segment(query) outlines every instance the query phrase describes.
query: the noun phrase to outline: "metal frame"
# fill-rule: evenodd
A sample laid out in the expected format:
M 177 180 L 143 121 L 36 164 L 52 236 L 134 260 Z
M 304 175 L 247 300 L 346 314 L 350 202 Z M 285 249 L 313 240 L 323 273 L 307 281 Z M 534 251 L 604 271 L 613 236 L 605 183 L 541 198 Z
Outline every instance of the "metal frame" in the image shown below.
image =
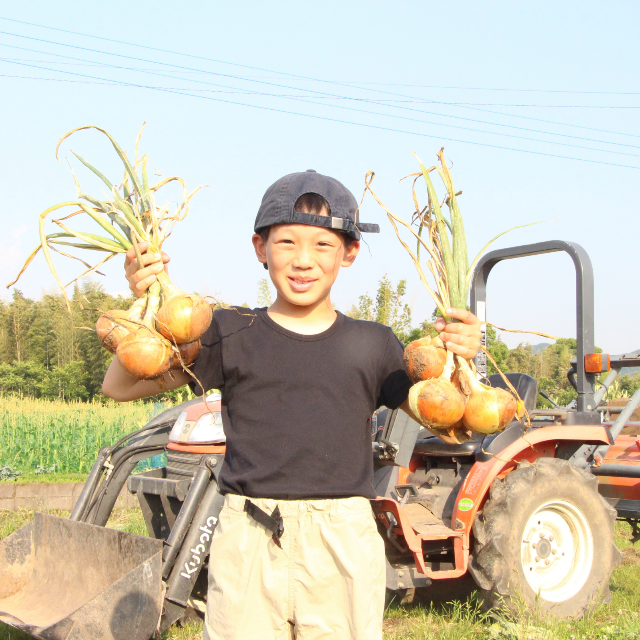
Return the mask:
M 493 251 L 482 257 L 475 267 L 471 280 L 470 304 L 471 310 L 481 321 L 486 321 L 486 284 L 491 271 L 500 261 L 561 251 L 568 254 L 574 263 L 576 274 L 576 294 L 577 354 L 576 389 L 578 394 L 577 405 L 577 412 L 586 412 L 595 410 L 594 393 L 595 375 L 585 372 L 584 355 L 594 351 L 594 284 L 592 264 L 586 251 L 579 244 L 558 240 L 544 242 L 507 248 Z M 476 359 L 476 366 L 481 374 L 486 374 L 486 358 L 483 354 Z M 486 325 L 483 325 L 483 346 L 486 346 Z

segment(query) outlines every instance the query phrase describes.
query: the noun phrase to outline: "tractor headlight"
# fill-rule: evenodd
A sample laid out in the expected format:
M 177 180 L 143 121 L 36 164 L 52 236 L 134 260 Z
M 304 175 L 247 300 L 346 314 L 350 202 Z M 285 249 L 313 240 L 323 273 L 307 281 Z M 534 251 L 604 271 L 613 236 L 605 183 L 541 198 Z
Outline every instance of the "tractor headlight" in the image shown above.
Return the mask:
M 187 441 L 184 437 L 188 433 L 190 426 L 189 424 L 185 424 L 187 417 L 187 412 L 183 411 L 179 416 L 174 425 L 170 433 L 169 440 L 172 442 L 176 442 Z M 183 426 L 185 429 L 185 435 L 182 434 Z
M 223 442 L 227 440 L 224 432 L 221 413 L 217 412 L 208 412 L 199 417 L 188 437 L 188 443 L 208 443 Z

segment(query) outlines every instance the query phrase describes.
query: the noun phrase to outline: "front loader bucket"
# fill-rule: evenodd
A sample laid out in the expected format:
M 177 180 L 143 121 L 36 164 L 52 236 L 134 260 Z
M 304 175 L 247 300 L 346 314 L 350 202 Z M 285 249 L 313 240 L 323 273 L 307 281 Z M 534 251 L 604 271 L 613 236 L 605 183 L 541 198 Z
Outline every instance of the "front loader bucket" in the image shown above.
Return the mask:
M 162 541 L 37 513 L 33 521 L 0 542 L 0 621 L 42 640 L 149 640 L 156 630 L 161 613 L 163 595 L 162 580 Z

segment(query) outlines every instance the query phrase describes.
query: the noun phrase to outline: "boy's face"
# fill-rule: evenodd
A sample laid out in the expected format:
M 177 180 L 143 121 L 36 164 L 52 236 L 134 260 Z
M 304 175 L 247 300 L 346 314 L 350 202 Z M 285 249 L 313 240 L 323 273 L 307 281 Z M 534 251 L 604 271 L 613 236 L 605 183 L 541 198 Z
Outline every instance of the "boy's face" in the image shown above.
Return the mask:
M 281 224 L 272 226 L 266 243 L 258 233 L 253 235 L 253 243 L 259 261 L 268 265 L 270 276 L 279 296 L 291 304 L 302 306 L 313 305 L 327 297 L 341 267 L 349 267 L 358 255 L 360 245 L 359 241 L 354 241 L 346 248 L 342 234 L 322 227 L 300 224 Z

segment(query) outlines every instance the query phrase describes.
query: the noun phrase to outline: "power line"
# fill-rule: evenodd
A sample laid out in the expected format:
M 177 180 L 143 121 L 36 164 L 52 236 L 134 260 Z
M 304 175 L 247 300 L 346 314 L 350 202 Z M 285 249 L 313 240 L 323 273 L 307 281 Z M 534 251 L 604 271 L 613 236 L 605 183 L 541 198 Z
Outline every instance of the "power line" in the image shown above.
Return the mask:
M 460 120 L 474 122 L 553 136 L 575 139 L 605 144 L 635 148 L 639 146 L 623 143 L 619 143 L 527 128 L 466 118 L 461 116 L 455 116 L 394 105 L 382 105 L 404 110 Z M 369 114 L 421 122 L 442 126 L 519 139 L 610 153 L 635 156 L 636 154 L 598 149 L 565 143 L 551 141 L 547 141 L 510 134 L 484 131 L 456 125 L 450 125 L 443 123 L 437 123 L 389 114 L 383 114 L 337 105 L 329 105 L 336 108 L 365 112 Z M 0 31 L 2 34 L 64 47 L 83 50 L 102 55 L 109 55 L 130 60 L 140 61 L 178 69 L 192 71 L 197 70 L 189 67 L 109 52 L 26 36 Z M 283 88 L 296 90 L 296 87 L 263 81 L 247 79 L 245 77 L 206 71 L 207 74 Z M 93 62 L 87 60 L 59 54 L 41 51 L 0 42 L 1 46 L 62 58 L 85 62 Z M 116 68 L 145 73 L 176 79 L 176 76 L 169 76 L 156 72 L 112 65 L 106 65 Z M 190 82 L 233 88 L 226 85 L 221 85 L 195 79 L 186 79 Z M 356 101 L 381 106 L 377 101 L 367 99 L 351 98 Z M 281 95 L 280 97 L 317 104 L 308 100 Z M 322 92 L 326 96 L 334 98 L 344 98 L 344 96 Z M 308 93 L 315 93 L 311 90 L 301 89 Z
M 482 106 L 497 106 L 512 107 L 535 108 L 616 109 L 640 109 L 640 105 L 636 106 L 612 105 L 564 105 L 552 104 L 546 105 L 532 104 L 498 103 L 444 102 L 440 101 L 436 104 L 451 106 L 477 105 Z M 47 64 L 64 65 L 82 67 L 109 67 L 113 65 L 97 62 L 88 62 L 84 63 L 40 60 L 25 58 L 5 58 L 5 60 L 12 60 Z M 393 106 L 397 104 L 433 104 L 434 100 L 414 98 L 416 99 L 380 99 L 371 102 L 385 106 Z M 357 101 L 362 99 L 346 96 L 320 94 L 309 96 L 315 99 L 328 99 Z M 206 74 L 211 73 L 204 70 L 195 70 L 191 71 L 186 69 L 181 73 Z M 304 97 L 299 95 L 289 94 L 268 94 L 263 95 L 279 95 L 283 97 Z M 468 120 L 485 123 L 497 126 L 511 126 L 498 123 L 492 123 L 464 118 Z M 153 69 L 136 68 L 140 72 L 152 72 Z M 255 78 L 245 76 L 244 81 L 251 81 Z M 527 129 L 520 127 L 511 127 L 538 132 L 540 130 Z M 564 135 L 545 131 L 544 133 L 555 135 Z M 448 114 L 435 114 L 448 118 Z M 606 141 L 598 141 L 608 144 L 617 144 Z M 39 52 L 49 55 L 55 55 L 47 52 Z M 576 137 L 580 139 L 591 140 L 593 139 Z M 38 51 L 30 49 L 25 49 L 34 52 Z
M 472 145 L 556 158 L 573 160 L 587 163 L 635 169 L 640 169 L 640 166 L 628 165 L 568 156 L 524 149 L 513 148 L 486 143 L 450 138 L 439 136 L 366 123 L 350 121 L 318 115 L 292 111 L 261 105 L 256 105 L 207 96 L 198 95 L 171 89 L 107 79 L 74 72 L 37 66 L 14 61 L 10 63 L 49 71 L 111 82 L 121 85 L 142 88 L 213 101 L 240 106 L 255 108 L 272 112 L 298 116 L 332 122 L 391 132 L 400 133 Z
M 303 98 L 303 96 L 297 95 L 260 92 L 248 90 L 223 90 L 203 89 L 176 87 L 166 87 L 166 88 L 184 91 L 196 91 L 225 94 L 246 95 L 257 95 L 269 97 L 290 98 Z M 73 80 L 39 77 L 9 74 L 0 74 L 0 77 L 42 81 L 69 82 L 83 84 L 102 84 L 107 85 L 114 84 L 110 81 L 106 82 L 73 81 Z M 80 64 L 76 66 L 100 67 L 115 68 L 142 72 L 151 71 L 149 70 L 129 68 L 97 63 L 98 64 Z M 606 144 L 610 144 L 635 148 L 640 148 L 640 146 L 617 143 L 606 141 L 597 141 Z M 17 61 L 28 61 L 21 59 L 0 58 L 0 61 L 10 62 Z M 450 126 L 442 123 L 429 123 L 428 121 L 412 119 L 417 122 L 421 122 L 443 126 Z M 336 99 L 330 97 L 318 95 L 313 95 L 313 99 Z M 529 138 L 523 138 L 521 139 L 534 140 L 538 142 L 554 144 L 553 142 Z M 55 61 L 49 61 L 27 60 L 30 62 L 39 62 L 47 64 L 51 64 Z M 468 130 L 497 135 L 501 135 L 494 132 L 482 132 L 481 130 L 469 129 Z M 376 112 L 361 111 L 365 113 L 375 114 Z M 389 117 L 396 117 L 386 114 L 378 114 Z M 306 100 L 304 101 L 314 104 L 319 104 Z M 72 65 L 75 63 L 58 63 Z M 344 97 L 343 100 L 348 100 L 353 99 Z M 587 138 L 576 138 L 578 139 L 591 140 Z M 626 107 L 640 109 L 640 106 L 636 107 Z M 577 147 L 579 148 L 592 149 L 587 147 Z M 610 153 L 605 150 L 598 150 L 605 152 Z M 183 79 L 190 81 L 187 77 Z M 551 132 L 541 132 L 546 134 Z M 450 103 L 454 105 L 457 103 Z
M 299 75 L 295 74 L 237 63 L 191 54 L 117 40 L 100 36 L 67 30 L 40 24 L 8 18 L 0 16 L 0 20 L 4 20 L 36 27 L 80 36 L 149 50 L 222 64 L 244 68 L 306 80 L 331 84 L 353 88 L 352 84 Z M 484 109 L 477 106 L 459 105 L 459 108 L 472 110 L 515 118 L 523 119 L 576 128 L 595 131 L 617 135 L 625 135 L 633 137 L 640 137 L 640 134 L 633 134 L 600 129 L 572 123 L 566 123 L 516 114 L 512 114 Z M 366 87 L 356 87 L 369 91 L 407 98 L 415 97 Z M 447 105 L 449 103 L 436 101 L 430 103 Z
M 546 144 L 551 144 L 592 151 L 598 151 L 612 154 L 636 157 L 640 157 L 638 154 L 619 151 L 606 150 L 560 142 L 540 140 L 535 138 L 504 133 L 486 131 L 455 125 L 434 122 L 392 114 L 387 114 L 349 107 L 341 105 L 325 105 L 318 106 L 328 106 L 339 109 L 353 111 L 366 114 L 405 120 L 449 128 L 453 128 L 480 133 L 530 141 Z M 189 82 L 232 89 L 228 86 L 196 79 L 188 79 Z M 276 96 L 300 102 L 317 105 L 317 102 L 303 98 L 294 98 L 276 94 Z M 177 79 L 173 76 L 153 71 L 146 71 L 144 73 L 172 79 Z M 136 68 L 114 65 L 105 65 L 117 69 L 138 72 Z M 0 43 L 0 45 L 38 53 L 46 53 L 22 47 Z M 49 55 L 88 62 L 85 60 L 60 54 L 49 53 Z M 275 95 L 262 92 L 251 92 L 256 95 L 273 97 Z M 638 148 L 637 146 L 620 143 L 607 143 L 629 147 Z M 11 62 L 6 58 L 5 61 Z
M 415 84 L 389 83 L 369 82 L 353 81 L 348 84 L 356 84 L 386 86 L 399 86 L 419 88 L 431 88 L 453 90 L 478 91 L 507 92 L 548 93 L 573 94 L 606 95 L 640 95 L 640 92 L 593 91 L 575 90 L 561 90 L 529 89 L 498 88 L 486 87 L 466 87 L 442 85 L 425 85 Z

